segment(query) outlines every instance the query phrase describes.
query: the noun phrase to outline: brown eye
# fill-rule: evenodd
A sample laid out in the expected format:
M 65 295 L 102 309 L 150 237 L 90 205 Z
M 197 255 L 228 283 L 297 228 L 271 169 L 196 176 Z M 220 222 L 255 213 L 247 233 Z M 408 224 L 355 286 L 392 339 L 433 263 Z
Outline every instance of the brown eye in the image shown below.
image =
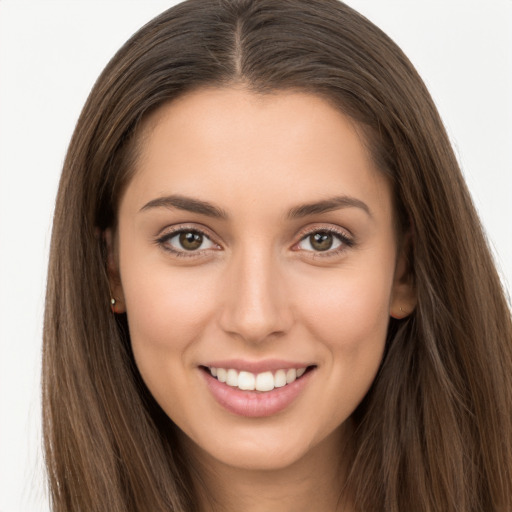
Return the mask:
M 352 240 L 342 233 L 333 232 L 329 230 L 319 230 L 317 231 L 311 232 L 302 239 L 297 246 L 301 250 L 315 253 L 323 252 L 327 252 L 330 254 L 334 254 L 337 249 L 343 249 L 344 247 L 351 247 L 353 244 Z
M 190 229 L 188 230 L 180 230 L 163 236 L 158 241 L 164 248 L 171 251 L 171 252 L 183 254 L 218 248 L 207 235 L 199 231 Z
M 312 248 L 317 251 L 325 251 L 331 248 L 333 244 L 334 240 L 334 236 L 330 233 L 326 232 L 319 232 L 313 234 L 309 236 L 309 241 Z
M 193 232 L 183 232 L 179 234 L 179 242 L 182 248 L 188 251 L 192 251 L 196 250 L 200 248 L 203 242 L 203 236 L 201 233 Z

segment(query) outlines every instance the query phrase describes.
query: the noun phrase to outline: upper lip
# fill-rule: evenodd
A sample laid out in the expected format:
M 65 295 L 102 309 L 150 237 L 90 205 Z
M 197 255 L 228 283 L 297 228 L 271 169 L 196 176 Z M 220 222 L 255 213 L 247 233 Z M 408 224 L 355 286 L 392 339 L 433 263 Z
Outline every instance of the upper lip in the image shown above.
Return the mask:
M 229 360 L 216 360 L 200 365 L 201 366 L 229 369 L 234 369 L 238 371 L 246 371 L 254 373 L 261 373 L 267 371 L 276 371 L 282 369 L 293 369 L 306 368 L 313 365 L 311 363 L 307 363 L 275 359 L 269 359 L 256 361 L 252 361 L 239 359 L 231 359 Z

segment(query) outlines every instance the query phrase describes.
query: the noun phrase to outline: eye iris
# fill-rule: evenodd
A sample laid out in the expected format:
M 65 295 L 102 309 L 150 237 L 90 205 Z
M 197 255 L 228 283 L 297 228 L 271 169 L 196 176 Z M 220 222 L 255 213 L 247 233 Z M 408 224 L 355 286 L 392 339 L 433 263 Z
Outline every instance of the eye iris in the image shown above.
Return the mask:
M 310 243 L 313 248 L 318 251 L 325 251 L 331 248 L 333 244 L 333 235 L 329 233 L 323 232 L 319 232 L 321 233 L 316 233 L 310 236 Z
M 190 250 L 190 251 L 198 249 L 201 245 L 203 241 L 203 235 L 198 233 L 190 232 L 182 232 L 179 236 L 179 241 L 181 246 L 186 250 Z

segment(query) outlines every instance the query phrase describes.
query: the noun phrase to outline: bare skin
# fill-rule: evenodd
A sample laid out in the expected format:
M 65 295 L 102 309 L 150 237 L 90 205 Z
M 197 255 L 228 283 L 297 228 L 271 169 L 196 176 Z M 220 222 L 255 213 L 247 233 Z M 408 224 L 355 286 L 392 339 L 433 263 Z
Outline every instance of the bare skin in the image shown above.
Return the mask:
M 241 88 L 200 89 L 158 109 L 143 125 L 142 152 L 120 205 L 118 231 L 107 235 L 111 242 L 110 275 L 118 311 L 126 311 L 135 359 L 144 381 L 159 404 L 183 432 L 183 442 L 193 464 L 204 511 L 286 512 L 351 510 L 339 500 L 345 470 L 342 447 L 350 445 L 350 417 L 370 387 L 381 363 L 389 316 L 401 317 L 414 309 L 415 295 L 405 275 L 405 264 L 394 227 L 391 191 L 385 176 L 376 169 L 354 124 L 323 100 L 311 94 L 285 92 L 260 97 Z M 277 369 L 302 369 L 305 373 L 294 381 L 268 391 L 245 391 L 216 378 L 217 368 L 255 374 L 270 372 L 278 383 Z
M 320 443 L 316 450 L 312 450 L 304 457 L 290 466 L 277 471 L 260 471 L 246 470 L 222 464 L 210 459 L 207 453 L 197 454 L 197 459 L 201 459 L 201 480 L 196 487 L 201 500 L 202 512 L 219 512 L 241 510 L 249 510 L 253 512 L 280 511 L 291 512 L 309 512 L 313 510 L 350 512 L 352 509 L 349 504 L 348 496 L 340 496 L 343 480 L 343 461 L 339 458 L 340 452 L 332 450 L 333 441 L 342 444 L 341 433 L 337 431 L 332 435 L 339 438 L 335 440 L 328 438 Z M 190 446 L 194 453 L 197 448 Z

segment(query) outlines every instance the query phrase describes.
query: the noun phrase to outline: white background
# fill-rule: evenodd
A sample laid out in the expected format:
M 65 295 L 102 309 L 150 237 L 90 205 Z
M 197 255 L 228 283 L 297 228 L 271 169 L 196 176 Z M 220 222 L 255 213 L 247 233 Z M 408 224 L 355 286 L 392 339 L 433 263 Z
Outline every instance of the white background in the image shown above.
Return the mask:
M 177 2 L 158 0 L 147 1 L 49 0 L 0 0 L 0 512 L 40 512 L 49 510 L 45 500 L 40 442 L 40 407 L 39 394 L 41 335 L 45 279 L 53 203 L 65 151 L 80 110 L 93 83 L 108 60 L 127 38 L 147 20 Z M 443 117 L 495 253 L 504 282 L 512 284 L 512 0 L 347 0 L 350 4 L 386 31 L 405 51 L 426 81 Z

